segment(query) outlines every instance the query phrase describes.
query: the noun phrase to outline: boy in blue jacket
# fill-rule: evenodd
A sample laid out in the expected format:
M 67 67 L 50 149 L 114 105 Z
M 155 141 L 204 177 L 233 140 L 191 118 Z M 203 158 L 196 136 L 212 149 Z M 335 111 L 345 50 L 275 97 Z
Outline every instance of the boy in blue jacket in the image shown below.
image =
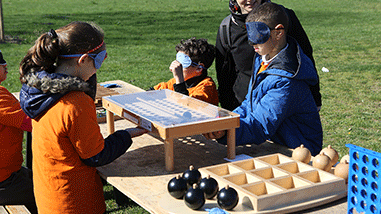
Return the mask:
M 252 10 L 246 20 L 246 25 L 249 43 L 254 47 L 256 53 L 253 66 L 253 73 L 245 100 L 234 112 L 240 114 L 240 127 L 236 129 L 236 145 L 255 144 L 260 144 L 268 140 L 284 145 L 290 148 L 296 148 L 302 144 L 310 150 L 313 156 L 317 154 L 322 150 L 322 128 L 319 113 L 309 87 L 316 84 L 318 80 L 312 61 L 304 54 L 295 39 L 286 35 L 288 24 L 288 17 L 282 7 L 274 3 L 265 3 Z M 225 131 L 203 134 L 207 139 L 217 139 L 221 143 L 226 143 Z

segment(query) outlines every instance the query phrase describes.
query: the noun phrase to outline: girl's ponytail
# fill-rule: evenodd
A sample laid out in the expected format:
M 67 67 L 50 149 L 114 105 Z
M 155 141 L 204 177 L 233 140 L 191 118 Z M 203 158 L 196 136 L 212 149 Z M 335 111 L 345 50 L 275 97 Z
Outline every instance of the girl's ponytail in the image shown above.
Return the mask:
M 53 29 L 48 32 L 43 34 L 38 38 L 33 46 L 29 50 L 27 54 L 21 62 L 20 65 L 20 80 L 23 85 L 26 81 L 25 80 L 25 76 L 30 73 L 35 73 L 33 72 L 44 70 L 48 72 L 54 72 L 55 66 L 58 56 L 60 52 L 59 41 L 59 37 Z

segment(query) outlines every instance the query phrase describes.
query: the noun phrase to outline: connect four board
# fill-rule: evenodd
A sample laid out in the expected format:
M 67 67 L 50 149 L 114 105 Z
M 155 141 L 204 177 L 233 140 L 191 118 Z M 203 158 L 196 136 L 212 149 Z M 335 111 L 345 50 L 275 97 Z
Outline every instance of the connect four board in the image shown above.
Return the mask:
M 374 151 L 370 150 L 350 144 L 345 145 L 351 150 L 349 152 L 350 156 L 350 164 L 348 180 L 348 213 L 373 213 L 377 214 L 381 213 L 380 186 L 379 186 L 381 181 L 378 173 L 381 169 L 380 164 L 381 158 L 381 154 Z
M 320 170 L 281 154 L 280 153 L 235 162 L 231 162 L 199 169 L 203 177 L 209 175 L 216 179 L 221 189 L 227 185 L 234 188 L 238 192 L 239 198 L 239 203 L 233 210 L 227 211 L 230 213 L 285 213 L 294 212 L 318 206 L 324 204 L 346 197 L 347 191 L 347 187 L 345 180 L 336 176 L 331 173 Z M 168 198 L 161 200 L 162 205 L 171 212 L 176 213 L 181 212 L 180 209 L 183 209 L 183 213 L 193 213 L 190 209 L 185 206 L 183 201 Z M 209 210 L 207 208 L 218 207 L 216 199 L 206 200 L 204 207 L 194 213 Z M 171 200 L 171 205 L 166 206 L 164 200 Z

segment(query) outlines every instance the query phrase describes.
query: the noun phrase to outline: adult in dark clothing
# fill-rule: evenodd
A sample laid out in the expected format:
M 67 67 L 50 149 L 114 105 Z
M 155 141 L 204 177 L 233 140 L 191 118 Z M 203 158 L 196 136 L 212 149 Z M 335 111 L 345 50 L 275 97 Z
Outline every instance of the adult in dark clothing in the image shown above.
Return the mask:
M 243 0 L 230 0 L 229 5 L 231 13 L 227 18 L 229 26 L 224 28 L 224 21 L 223 21 L 218 32 L 216 42 L 216 57 L 215 62 L 217 75 L 219 98 L 222 107 L 229 110 L 233 110 L 240 105 L 245 98 L 252 73 L 253 73 L 252 66 L 255 53 L 254 49 L 248 43 L 247 32 L 245 26 L 245 21 L 248 14 L 252 9 L 265 2 L 270 2 L 270 0 L 261 0 L 257 1 Z M 303 51 L 311 60 L 315 68 L 314 58 L 312 54 L 313 50 L 309 40 L 304 30 L 294 12 L 290 9 L 284 8 L 289 18 L 290 24 L 288 35 L 296 39 Z M 322 106 L 319 82 L 315 85 L 310 87 L 313 96 L 318 109 Z M 225 28 L 230 32 L 225 33 L 222 29 Z

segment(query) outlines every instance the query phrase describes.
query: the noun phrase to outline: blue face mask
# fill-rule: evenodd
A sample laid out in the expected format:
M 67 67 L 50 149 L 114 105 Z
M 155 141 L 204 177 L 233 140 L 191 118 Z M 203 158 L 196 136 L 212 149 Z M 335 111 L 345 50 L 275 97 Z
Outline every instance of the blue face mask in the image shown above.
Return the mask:
M 176 60 L 182 64 L 183 68 L 187 68 L 191 66 L 198 66 L 204 69 L 207 69 L 201 65 L 197 64 L 198 63 L 193 62 L 189 56 L 181 52 L 178 52 L 176 55 Z
M 94 58 L 94 66 L 97 70 L 100 69 L 103 62 L 107 57 L 107 53 L 106 50 L 104 50 L 96 54 L 87 53 L 93 60 Z M 71 55 L 60 55 L 60 57 L 67 58 L 73 58 L 82 56 L 84 54 L 73 54 Z
M 250 45 L 261 44 L 267 42 L 270 37 L 271 30 L 265 23 L 261 22 L 248 22 L 247 21 L 246 26 L 248 37 L 248 41 Z

